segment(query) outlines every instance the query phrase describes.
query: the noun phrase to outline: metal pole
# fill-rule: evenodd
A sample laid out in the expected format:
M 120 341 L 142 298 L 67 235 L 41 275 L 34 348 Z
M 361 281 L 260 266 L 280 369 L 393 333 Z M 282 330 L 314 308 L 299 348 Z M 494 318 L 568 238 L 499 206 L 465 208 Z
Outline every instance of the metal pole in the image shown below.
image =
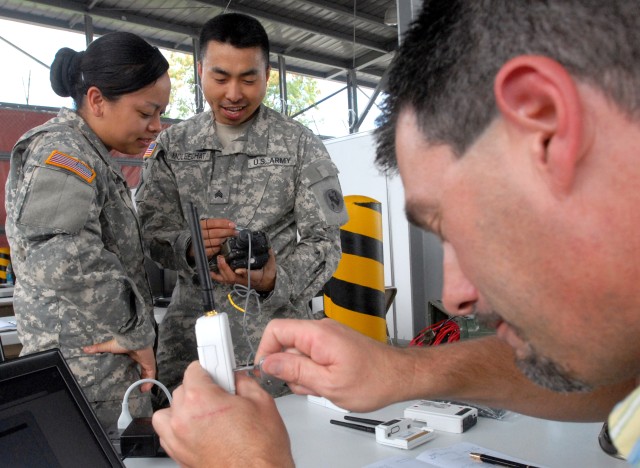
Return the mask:
M 386 85 L 388 74 L 388 67 L 379 81 L 376 87 L 363 112 L 354 126 L 354 133 L 357 133 L 373 105 L 374 105 L 375 101 L 382 90 Z
M 193 44 L 193 59 L 194 69 L 195 97 L 196 113 L 202 113 L 204 110 L 204 99 L 202 91 L 200 76 L 198 74 L 197 65 L 198 61 L 199 45 L 199 39 L 193 38 L 192 42 Z
M 22 49 L 6 39 L 4 37 L 0 36 L 0 40 L 1 40 L 17 50 L 31 59 L 48 69 L 50 69 L 50 66 L 41 61 Z
M 354 133 L 356 124 L 358 120 L 357 93 L 357 84 L 356 73 L 355 69 L 349 69 L 347 72 L 348 103 L 349 113 L 349 129 L 350 133 Z
M 334 92 L 318 101 L 317 101 L 304 109 L 292 115 L 291 117 L 294 118 L 300 115 L 314 107 L 326 101 L 336 95 L 348 88 L 346 86 Z
M 84 16 L 84 26 L 86 45 L 88 46 L 93 40 L 94 33 L 92 17 L 90 15 L 86 14 Z
M 285 57 L 279 53 L 278 58 L 279 86 L 280 96 L 280 100 L 281 108 L 280 112 L 285 115 L 288 115 L 287 102 L 288 97 L 287 94 L 286 65 Z

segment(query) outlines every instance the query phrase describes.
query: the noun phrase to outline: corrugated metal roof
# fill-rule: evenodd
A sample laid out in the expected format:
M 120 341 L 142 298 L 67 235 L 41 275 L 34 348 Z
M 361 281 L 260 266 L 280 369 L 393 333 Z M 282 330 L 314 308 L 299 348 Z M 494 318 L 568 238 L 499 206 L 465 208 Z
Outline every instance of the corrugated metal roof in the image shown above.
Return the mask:
M 227 10 L 249 14 L 259 19 L 269 34 L 272 50 L 272 65 L 277 67 L 277 54 L 284 55 L 288 70 L 320 78 L 345 81 L 348 69 L 355 69 L 359 85 L 373 87 L 377 85 L 392 57 L 397 44 L 397 27 L 384 25 L 385 12 L 389 8 L 395 9 L 396 0 L 143 0 L 40 0 L 36 1 L 16 0 L 0 0 L 0 17 L 63 29 L 81 32 L 85 30 L 85 18 L 89 18 L 94 33 L 100 35 L 108 32 L 126 30 L 137 34 L 159 47 L 193 53 L 193 40 L 206 20 Z

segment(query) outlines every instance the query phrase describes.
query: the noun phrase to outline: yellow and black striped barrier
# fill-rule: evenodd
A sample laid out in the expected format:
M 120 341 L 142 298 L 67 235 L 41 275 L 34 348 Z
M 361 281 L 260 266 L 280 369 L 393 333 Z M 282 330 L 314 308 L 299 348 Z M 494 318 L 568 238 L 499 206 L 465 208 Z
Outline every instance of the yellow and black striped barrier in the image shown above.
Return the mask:
M 10 262 L 10 247 L 0 247 L 0 283 L 6 283 L 6 269 Z
M 382 342 L 387 341 L 384 275 L 381 203 L 369 197 L 357 195 L 345 196 L 345 203 L 349 216 L 349 221 L 341 229 L 341 237 L 342 257 L 334 274 L 324 288 L 324 306 L 326 315 L 370 337 Z

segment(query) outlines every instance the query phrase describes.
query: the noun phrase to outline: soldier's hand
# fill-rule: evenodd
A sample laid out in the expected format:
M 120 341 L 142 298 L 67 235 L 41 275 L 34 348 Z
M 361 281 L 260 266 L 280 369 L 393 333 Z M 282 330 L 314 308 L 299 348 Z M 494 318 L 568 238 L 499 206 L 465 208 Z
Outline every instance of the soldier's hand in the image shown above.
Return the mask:
M 236 227 L 236 223 L 227 219 L 217 218 L 212 218 L 208 219 L 200 219 L 200 229 L 202 229 L 202 240 L 204 243 L 204 248 L 208 259 L 220 252 L 220 247 L 227 238 L 237 235 Z
M 239 268 L 233 271 L 222 256 L 217 256 L 217 262 L 219 273 L 211 272 L 212 279 L 217 282 L 227 284 L 240 284 L 244 286 L 248 286 L 248 274 L 250 274 L 251 282 L 251 288 L 261 292 L 269 292 L 273 290 L 275 286 L 276 276 L 277 272 L 275 255 L 272 249 L 269 249 L 269 258 L 263 269 L 253 270 L 248 270 L 244 268 Z
M 155 379 L 156 373 L 156 364 L 154 352 L 151 347 L 139 350 L 130 350 L 120 346 L 114 338 L 105 342 L 83 347 L 83 351 L 88 354 L 95 354 L 107 352 L 114 354 L 127 354 L 140 365 L 141 371 L 141 378 L 146 378 Z M 153 386 L 153 383 L 145 383 L 140 386 L 142 392 L 150 391 Z
M 225 219 L 212 218 L 210 219 L 201 219 L 200 224 L 206 256 L 209 258 L 219 253 L 221 244 L 229 237 L 237 235 L 236 226 L 232 221 Z M 193 258 L 193 247 L 191 246 L 189 250 L 189 255 Z

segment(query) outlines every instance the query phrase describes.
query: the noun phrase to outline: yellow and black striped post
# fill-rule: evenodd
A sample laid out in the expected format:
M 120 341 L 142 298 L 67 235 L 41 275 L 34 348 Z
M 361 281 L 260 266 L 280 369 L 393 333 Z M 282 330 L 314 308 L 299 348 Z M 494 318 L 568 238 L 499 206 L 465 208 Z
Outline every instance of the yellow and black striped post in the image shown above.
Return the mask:
M 326 315 L 370 337 L 383 342 L 387 341 L 384 283 L 384 270 L 381 203 L 369 197 L 357 195 L 345 196 L 345 203 L 349 216 L 349 221 L 341 229 L 341 237 L 342 257 L 334 274 L 324 288 L 324 306 Z
M 6 283 L 6 271 L 7 267 L 10 262 L 10 247 L 0 247 L 0 283 Z

